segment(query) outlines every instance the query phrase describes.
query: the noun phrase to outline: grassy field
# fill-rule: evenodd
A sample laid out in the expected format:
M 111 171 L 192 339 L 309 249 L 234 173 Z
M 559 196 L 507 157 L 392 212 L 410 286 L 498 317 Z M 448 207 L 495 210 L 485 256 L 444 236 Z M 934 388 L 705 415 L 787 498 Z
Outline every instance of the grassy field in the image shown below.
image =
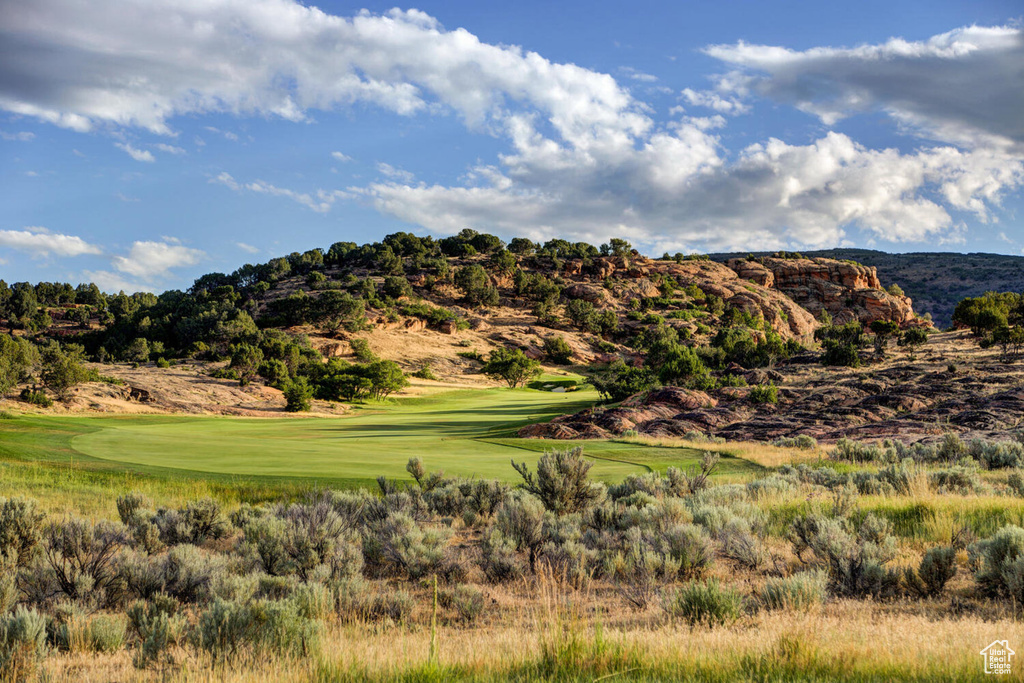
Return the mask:
M 429 470 L 442 470 L 451 475 L 517 481 L 510 460 L 535 462 L 543 451 L 574 444 L 515 438 L 518 427 L 591 406 L 598 396 L 592 389 L 561 394 L 548 391 L 491 389 L 446 391 L 437 394 L 355 407 L 349 416 L 337 418 L 244 418 L 170 415 L 57 416 L 19 415 L 0 420 L 0 471 L 4 473 L 0 494 L 31 493 L 45 499 L 94 490 L 98 499 L 104 489 L 122 490 L 129 486 L 152 492 L 158 498 L 179 499 L 178 491 L 230 500 L 258 500 L 313 486 L 347 487 L 373 485 L 376 476 L 406 479 L 405 465 L 411 457 L 419 457 Z M 700 454 L 695 448 L 611 441 L 580 442 L 594 462 L 592 476 L 603 481 L 618 481 L 630 474 L 695 464 Z M 761 469 L 757 464 L 726 455 L 719 470 L 721 477 L 748 477 Z

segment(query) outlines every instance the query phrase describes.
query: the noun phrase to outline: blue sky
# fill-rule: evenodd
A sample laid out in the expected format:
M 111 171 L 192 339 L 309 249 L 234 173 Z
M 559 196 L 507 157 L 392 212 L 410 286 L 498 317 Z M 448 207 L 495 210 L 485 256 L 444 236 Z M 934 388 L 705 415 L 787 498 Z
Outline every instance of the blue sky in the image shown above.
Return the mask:
M 601 241 L 625 236 L 648 253 L 859 246 L 895 251 L 930 250 L 1020 253 L 1024 244 L 1024 36 L 1020 2 L 702 3 L 634 2 L 432 2 L 395 10 L 390 4 L 296 3 L 286 0 L 160 0 L 80 3 L 69 0 L 35 0 L 0 4 L 0 277 L 6 280 L 97 281 L 105 290 L 184 288 L 198 275 L 342 240 L 371 241 L 397 229 L 439 235 L 470 227 L 502 235 Z

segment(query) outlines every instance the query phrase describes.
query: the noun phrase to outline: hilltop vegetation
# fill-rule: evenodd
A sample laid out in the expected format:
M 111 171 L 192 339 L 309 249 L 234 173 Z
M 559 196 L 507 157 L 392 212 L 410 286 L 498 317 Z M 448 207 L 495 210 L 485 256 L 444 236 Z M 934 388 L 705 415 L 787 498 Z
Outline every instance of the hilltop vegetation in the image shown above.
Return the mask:
M 626 241 L 616 239 L 599 247 L 556 239 L 543 244 L 516 238 L 506 245 L 496 237 L 468 230 L 440 240 L 398 232 L 370 245 L 346 242 L 198 278 L 188 291 L 104 295 L 95 285 L 0 283 L 0 319 L 13 334 L 0 349 L 4 393 L 20 385 L 24 401 L 44 404 L 53 398 L 69 399 L 75 384 L 104 377 L 126 382 L 125 365 L 166 368 L 172 363 L 206 364 L 201 371 L 245 387 L 257 380 L 282 392 L 287 410 L 308 411 L 313 401 L 342 402 L 382 399 L 406 387 L 410 376 L 458 381 L 460 375 L 478 375 L 517 387 L 538 371 L 537 364 L 586 364 L 599 371 L 594 380 L 606 395 L 616 400 L 659 383 L 711 388 L 730 382 L 736 364 L 748 368 L 774 365 L 808 344 L 824 320 L 861 325 L 887 319 L 905 327 L 917 322 L 912 310 L 898 297 L 884 291 L 871 270 L 823 263 L 829 288 L 793 301 L 792 291 L 761 276 L 779 262 L 745 262 L 725 267 L 698 256 L 675 255 L 653 260 L 640 256 Z M 419 341 L 450 335 L 452 343 L 389 344 L 390 338 L 420 333 Z M 151 387 L 127 386 L 126 396 L 147 398 L 158 392 Z M 23 339 L 52 350 L 39 356 Z M 111 362 L 121 365 L 109 375 L 103 368 Z M 90 375 L 85 360 L 100 364 Z

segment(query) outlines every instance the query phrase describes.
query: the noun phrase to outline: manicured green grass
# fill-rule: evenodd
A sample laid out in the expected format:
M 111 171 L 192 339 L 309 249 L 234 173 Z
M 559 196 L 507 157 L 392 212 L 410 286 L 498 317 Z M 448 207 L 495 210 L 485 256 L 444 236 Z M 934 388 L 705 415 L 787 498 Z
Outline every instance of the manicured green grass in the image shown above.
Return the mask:
M 543 391 L 494 389 L 455 391 L 358 407 L 347 417 L 267 419 L 172 415 L 66 416 L 23 416 L 0 420 L 0 462 L 6 479 L 29 477 L 24 465 L 31 463 L 36 479 L 52 480 L 51 468 L 74 473 L 82 486 L 97 486 L 143 478 L 171 481 L 186 479 L 211 483 L 228 488 L 251 488 L 253 496 L 261 497 L 265 488 L 372 485 L 377 476 L 406 479 L 405 465 L 411 457 L 419 457 L 429 470 L 442 470 L 451 475 L 518 481 L 510 460 L 535 462 L 543 451 L 583 444 L 585 454 L 594 459 L 593 477 L 615 482 L 630 474 L 696 464 L 700 453 L 686 448 L 656 447 L 613 441 L 558 442 L 516 438 L 518 427 L 591 406 L 597 397 L 593 389 L 561 394 Z M 748 461 L 725 457 L 720 470 L 723 475 L 752 474 L 760 468 Z

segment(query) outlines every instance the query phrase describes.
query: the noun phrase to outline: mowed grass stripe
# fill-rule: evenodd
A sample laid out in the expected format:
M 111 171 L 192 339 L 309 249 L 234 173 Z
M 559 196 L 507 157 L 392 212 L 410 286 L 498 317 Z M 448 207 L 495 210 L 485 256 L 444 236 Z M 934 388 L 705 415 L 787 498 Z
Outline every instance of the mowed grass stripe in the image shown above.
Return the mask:
M 591 406 L 598 397 L 592 390 L 561 394 L 538 390 L 450 390 L 429 396 L 356 407 L 349 416 L 337 418 L 245 418 L 171 415 L 64 417 L 25 417 L 3 422 L 20 433 L 19 443 L 0 447 L 0 455 L 19 460 L 50 461 L 76 457 L 103 469 L 122 467 L 130 470 L 215 476 L 372 482 L 377 476 L 406 478 L 405 466 L 410 457 L 420 457 L 429 470 L 444 470 L 447 474 L 514 481 L 519 478 L 510 465 L 512 459 L 533 463 L 546 450 L 583 444 L 585 453 L 594 459 L 593 476 L 604 481 L 618 481 L 630 474 L 695 464 L 700 453 L 691 449 L 639 445 L 614 441 L 557 442 L 514 438 L 518 427 Z M 721 474 L 751 474 L 760 468 L 737 458 L 723 458 Z

